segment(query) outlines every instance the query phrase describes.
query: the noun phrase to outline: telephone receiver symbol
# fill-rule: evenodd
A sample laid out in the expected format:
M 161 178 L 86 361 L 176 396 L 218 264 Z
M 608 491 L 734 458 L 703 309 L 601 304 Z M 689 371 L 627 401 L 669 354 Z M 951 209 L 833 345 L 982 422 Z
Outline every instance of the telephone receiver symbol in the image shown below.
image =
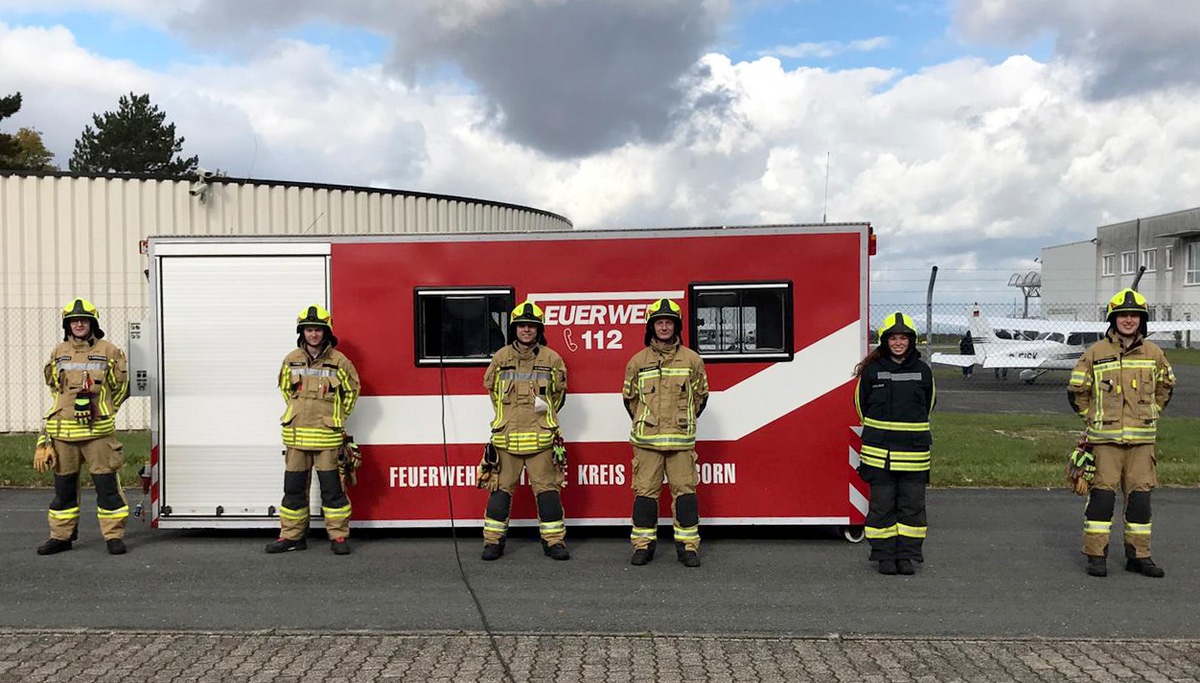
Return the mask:
M 563 336 L 567 347 L 571 352 L 575 352 L 578 348 L 578 344 L 572 340 L 572 330 L 569 328 L 565 328 L 563 331 Z

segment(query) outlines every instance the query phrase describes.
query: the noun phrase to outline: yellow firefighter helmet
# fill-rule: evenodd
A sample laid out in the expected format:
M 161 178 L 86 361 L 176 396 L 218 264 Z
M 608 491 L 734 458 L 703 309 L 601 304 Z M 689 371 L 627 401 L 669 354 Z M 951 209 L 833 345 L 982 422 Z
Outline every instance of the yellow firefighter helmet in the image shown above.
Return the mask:
M 644 338 L 644 344 L 648 346 L 655 337 L 654 330 L 654 322 L 659 319 L 670 319 L 674 321 L 676 336 L 682 339 L 682 324 L 681 307 L 675 302 L 665 297 L 651 302 L 647 308 L 646 328 Z
M 511 310 L 508 333 L 509 342 L 516 341 L 516 325 L 521 324 L 532 324 L 537 326 L 537 343 L 543 345 L 547 343 L 544 331 L 544 312 L 538 305 L 531 300 L 527 299 Z
M 915 345 L 917 338 L 917 332 L 914 322 L 910 316 L 898 311 L 885 317 L 881 323 L 878 332 L 880 345 L 885 344 L 889 335 L 894 334 L 903 334 L 909 336 L 911 343 Z
M 337 346 L 337 339 L 333 333 L 332 316 L 329 310 L 317 304 L 313 304 L 301 310 L 297 317 L 298 347 L 304 344 L 303 330 L 307 327 L 321 327 L 325 328 L 326 339 L 330 345 Z
M 92 335 L 96 338 L 104 338 L 104 333 L 99 324 L 100 315 L 96 306 L 87 299 L 76 297 L 66 304 L 62 310 L 62 324 L 64 331 L 64 341 L 70 338 L 70 321 L 77 319 L 86 319 L 91 321 Z
M 1135 313 L 1148 317 L 1147 299 L 1138 292 L 1128 287 L 1120 291 L 1110 299 L 1107 305 L 1106 318 L 1110 323 L 1114 321 L 1114 316 L 1119 313 Z

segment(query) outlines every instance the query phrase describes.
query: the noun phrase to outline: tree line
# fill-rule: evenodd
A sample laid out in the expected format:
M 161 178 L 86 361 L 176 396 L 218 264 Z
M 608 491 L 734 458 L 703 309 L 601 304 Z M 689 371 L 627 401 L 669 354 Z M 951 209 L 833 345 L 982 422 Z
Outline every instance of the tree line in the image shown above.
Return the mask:
M 182 157 L 184 137 L 176 135 L 176 124 L 166 121 L 166 114 L 151 102 L 148 94 L 137 95 L 132 92 L 119 98 L 117 110 L 92 115 L 92 123 L 84 126 L 67 166 L 71 172 L 86 174 L 146 174 L 181 177 L 194 173 L 198 167 L 198 156 Z M 0 97 L 0 171 L 60 171 L 54 163 L 54 154 L 46 148 L 40 131 L 30 127 L 21 127 L 14 133 L 3 132 L 3 121 L 17 113 L 22 105 L 21 92 Z

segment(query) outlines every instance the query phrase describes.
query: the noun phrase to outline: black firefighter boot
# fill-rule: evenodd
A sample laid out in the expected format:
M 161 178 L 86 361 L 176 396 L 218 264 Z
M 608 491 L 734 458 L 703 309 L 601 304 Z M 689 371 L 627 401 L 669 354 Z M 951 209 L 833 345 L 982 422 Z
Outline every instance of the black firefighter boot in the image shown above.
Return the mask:
M 305 537 L 296 540 L 292 540 L 280 537 L 265 546 L 265 552 L 269 554 L 275 554 L 294 551 L 301 551 L 307 549 L 307 542 Z
M 502 537 L 498 543 L 486 544 L 483 549 L 481 557 L 482 561 L 494 561 L 499 559 L 504 553 L 505 541 L 506 539 Z
M 106 545 L 108 553 L 114 555 L 119 555 L 127 553 L 127 547 L 122 539 L 110 539 L 106 541 Z
M 69 550 L 72 548 L 72 541 L 50 538 L 43 544 L 37 547 L 37 555 L 50 555 Z
M 701 563 L 697 552 L 693 550 L 688 550 L 683 542 L 676 542 L 677 560 L 685 566 L 690 568 L 699 567 Z
M 636 549 L 633 553 L 631 559 L 631 564 L 637 566 L 642 566 L 647 564 L 653 559 L 657 545 L 656 541 L 651 541 L 647 547 Z
M 1130 572 L 1139 573 L 1145 576 L 1155 578 L 1161 578 L 1165 576 L 1165 570 L 1157 566 L 1153 560 L 1149 557 L 1143 558 L 1136 558 L 1136 549 L 1130 544 L 1125 544 L 1126 558 L 1125 570 Z
M 542 543 L 544 555 L 548 556 L 557 561 L 565 561 L 570 559 L 570 554 L 564 543 L 560 542 L 552 545 L 543 540 Z
M 1090 576 L 1101 577 L 1106 577 L 1108 573 L 1107 566 L 1106 557 L 1102 556 L 1087 556 L 1087 566 L 1086 571 Z

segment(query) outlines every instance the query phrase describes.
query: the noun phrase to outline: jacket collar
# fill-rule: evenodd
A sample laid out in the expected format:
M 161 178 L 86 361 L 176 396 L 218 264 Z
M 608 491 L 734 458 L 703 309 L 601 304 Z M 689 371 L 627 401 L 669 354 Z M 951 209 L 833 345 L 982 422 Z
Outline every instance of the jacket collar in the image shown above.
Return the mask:
M 1128 346 L 1124 346 L 1122 337 L 1111 327 L 1105 336 L 1111 344 L 1123 353 L 1128 353 L 1142 346 L 1144 338 L 1140 333 L 1136 335 L 1134 339 Z
M 677 351 L 680 345 L 680 341 L 678 335 L 668 342 L 663 342 L 656 338 L 651 339 L 650 348 L 654 350 L 658 354 L 666 356 L 668 355 L 673 356 Z
M 526 360 L 536 357 L 540 351 L 540 344 L 535 343 L 532 347 L 525 347 L 515 340 L 511 345 L 515 354 L 521 359 Z

